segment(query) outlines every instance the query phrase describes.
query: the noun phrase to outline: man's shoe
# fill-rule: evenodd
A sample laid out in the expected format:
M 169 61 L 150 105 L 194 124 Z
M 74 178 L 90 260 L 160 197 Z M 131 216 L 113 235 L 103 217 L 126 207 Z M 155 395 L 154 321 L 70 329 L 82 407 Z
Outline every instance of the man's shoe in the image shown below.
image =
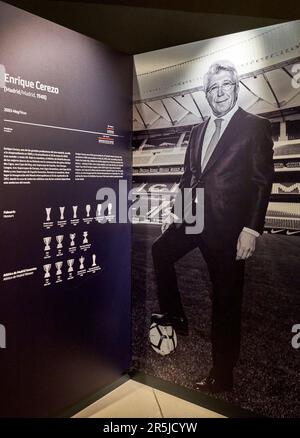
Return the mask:
M 195 383 L 194 388 L 195 389 L 197 390 L 210 392 L 215 393 L 228 391 L 232 391 L 233 387 L 233 379 L 231 376 L 226 378 L 221 379 L 217 379 L 213 377 L 209 376 L 206 377 L 200 381 Z
M 159 325 L 163 326 L 167 326 L 170 325 L 175 329 L 176 333 L 177 334 L 183 336 L 188 336 L 189 332 L 188 327 L 188 322 L 186 317 L 184 316 L 172 316 L 166 313 L 164 314 L 153 313 L 151 317 L 151 323 L 155 322 Z

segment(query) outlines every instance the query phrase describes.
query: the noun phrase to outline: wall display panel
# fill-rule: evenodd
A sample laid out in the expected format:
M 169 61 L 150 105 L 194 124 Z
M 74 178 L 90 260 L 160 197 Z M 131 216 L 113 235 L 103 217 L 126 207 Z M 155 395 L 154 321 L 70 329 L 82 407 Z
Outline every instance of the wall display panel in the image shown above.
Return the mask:
M 300 416 L 299 398 L 300 340 L 299 260 L 300 252 L 299 170 L 300 114 L 300 21 L 281 24 L 138 55 L 134 59 L 136 71 L 133 108 L 133 171 L 134 191 L 140 198 L 134 209 L 133 244 L 133 356 L 135 367 L 147 373 L 184 386 L 264 416 Z M 173 223 L 163 234 L 161 228 L 175 211 L 177 193 L 190 188 L 203 188 L 203 197 L 198 198 L 192 193 L 192 206 L 203 212 L 204 228 L 191 236 L 184 231 L 186 223 Z
M 119 180 L 131 181 L 130 110 L 132 74 L 132 58 L 114 51 L 98 42 L 1 2 L 0 9 L 1 132 L 1 269 L 0 320 L 3 335 L 0 352 L 0 416 L 51 416 L 56 415 L 112 382 L 128 369 L 130 361 L 130 255 L 131 238 L 129 225 L 116 223 L 117 210 L 115 206 L 97 198 L 98 189 L 108 187 L 118 192 Z

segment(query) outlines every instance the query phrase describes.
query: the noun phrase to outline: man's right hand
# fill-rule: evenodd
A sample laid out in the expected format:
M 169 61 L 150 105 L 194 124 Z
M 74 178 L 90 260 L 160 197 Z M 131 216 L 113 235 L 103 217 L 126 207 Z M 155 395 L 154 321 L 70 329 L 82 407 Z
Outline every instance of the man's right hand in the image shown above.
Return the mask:
M 164 220 L 161 227 L 161 232 L 163 233 L 171 226 L 177 217 L 175 214 L 171 213 L 164 219 Z

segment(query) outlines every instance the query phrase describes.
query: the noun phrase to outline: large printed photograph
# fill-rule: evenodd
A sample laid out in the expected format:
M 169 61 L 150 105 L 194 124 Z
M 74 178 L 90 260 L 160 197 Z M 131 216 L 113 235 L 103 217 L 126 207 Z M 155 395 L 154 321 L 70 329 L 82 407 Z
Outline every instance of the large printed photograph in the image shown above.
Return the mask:
M 298 335 L 300 320 L 300 276 L 299 272 L 300 234 L 300 21 L 295 21 L 134 56 L 136 73 L 133 101 L 133 185 L 137 201 L 133 213 L 133 366 L 143 372 L 183 386 L 199 393 L 204 393 L 259 415 L 275 417 L 300 417 L 300 343 Z M 189 216 L 202 209 L 203 227 L 187 233 Z M 191 203 L 184 202 L 186 190 L 191 192 Z M 203 190 L 203 199 L 199 202 L 198 191 Z M 184 217 L 179 220 L 177 214 L 182 209 Z M 184 204 L 178 207 L 179 198 Z

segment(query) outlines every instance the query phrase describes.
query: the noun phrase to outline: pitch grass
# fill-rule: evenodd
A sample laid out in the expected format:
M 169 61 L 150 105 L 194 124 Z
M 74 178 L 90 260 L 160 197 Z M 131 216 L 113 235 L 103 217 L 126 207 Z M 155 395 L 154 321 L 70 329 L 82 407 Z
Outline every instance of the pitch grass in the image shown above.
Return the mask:
M 291 341 L 292 336 L 291 329 L 294 324 L 300 324 L 300 237 L 266 234 L 259 238 L 255 255 L 247 262 L 244 293 L 243 312 L 242 343 L 240 359 L 235 371 L 235 382 L 234 391 L 214 396 L 260 415 L 274 417 L 300 417 L 300 349 L 296 350 L 292 348 Z M 176 266 L 183 303 L 189 320 L 190 334 L 188 338 L 178 336 L 178 347 L 171 356 L 161 357 L 153 351 L 148 342 L 148 332 L 151 313 L 158 310 L 151 253 L 151 245 L 160 232 L 159 227 L 150 225 L 134 225 L 133 233 L 133 363 L 136 368 L 146 373 L 184 386 L 192 389 L 195 381 L 208 373 L 211 364 L 210 327 L 211 304 L 209 296 L 211 288 L 206 266 L 199 250 L 192 251 L 179 261 Z

